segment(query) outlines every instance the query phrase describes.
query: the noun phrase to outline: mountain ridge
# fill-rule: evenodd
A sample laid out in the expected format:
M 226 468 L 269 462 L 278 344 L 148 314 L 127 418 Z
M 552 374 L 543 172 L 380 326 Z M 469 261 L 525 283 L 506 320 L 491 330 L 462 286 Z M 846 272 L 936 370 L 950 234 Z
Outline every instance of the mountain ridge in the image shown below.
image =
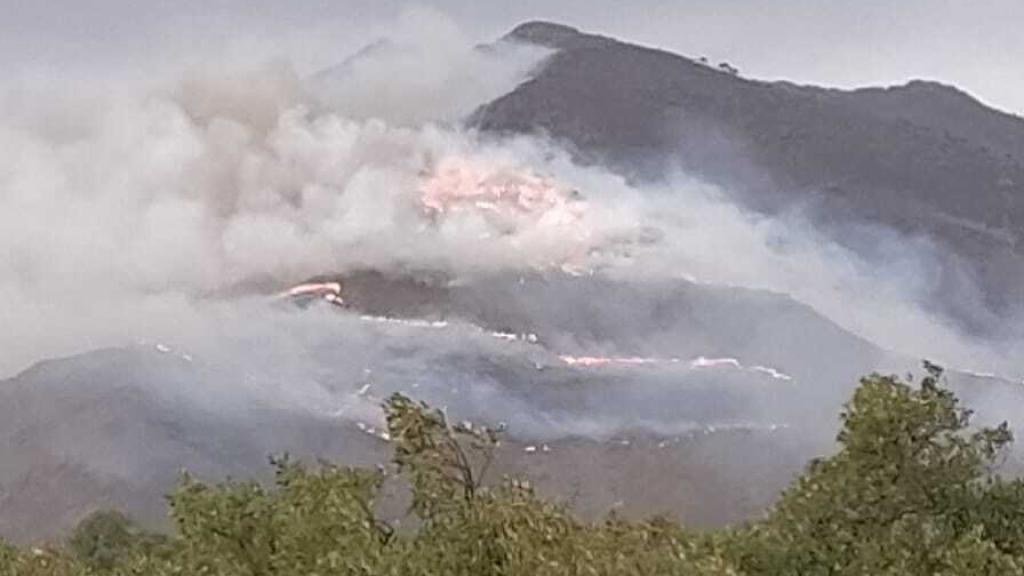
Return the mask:
M 1024 257 L 1017 247 L 1024 232 L 1024 178 L 1024 119 L 989 108 L 961 90 L 933 82 L 913 81 L 898 87 L 842 90 L 756 80 L 672 53 L 577 31 L 573 28 L 546 22 L 529 22 L 510 31 L 505 40 L 536 43 L 557 49 L 530 77 L 511 92 L 480 107 L 468 120 L 472 126 L 491 134 L 543 134 L 566 146 L 582 162 L 608 165 L 632 178 L 649 181 L 664 178 L 677 168 L 718 185 L 751 210 L 772 213 L 803 205 L 814 221 L 843 240 L 850 230 L 865 224 L 882 225 L 907 238 L 921 236 L 937 242 L 952 257 L 939 273 L 935 291 L 942 296 L 939 307 L 972 332 L 985 333 L 1001 314 L 1016 310 L 1024 297 Z M 993 314 L 961 309 L 976 277 L 982 294 L 980 305 Z

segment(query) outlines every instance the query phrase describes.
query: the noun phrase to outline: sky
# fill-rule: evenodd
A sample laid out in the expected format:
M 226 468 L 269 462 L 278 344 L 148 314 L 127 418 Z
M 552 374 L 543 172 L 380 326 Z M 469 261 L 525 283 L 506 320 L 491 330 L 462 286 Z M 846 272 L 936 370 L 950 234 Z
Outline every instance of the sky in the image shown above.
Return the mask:
M 305 72 L 332 64 L 383 33 L 401 13 L 411 9 L 439 11 L 454 21 L 468 37 L 481 42 L 495 38 L 525 20 L 551 19 L 586 30 L 717 62 L 726 60 L 752 78 L 779 79 L 841 87 L 898 84 L 917 77 L 958 85 L 986 103 L 1024 116 L 1024 74 L 1020 74 L 1019 56 L 1024 53 L 1024 37 L 1018 30 L 1024 19 L 1024 0 L 954 0 L 690 0 L 685 2 L 600 0 L 424 0 L 415 3 L 390 0 L 51 0 L 44 2 L 0 0 L 0 69 L 12 71 L 3 78 L 59 73 L 72 78 L 110 75 L 142 79 L 215 60 L 221 63 L 288 60 Z

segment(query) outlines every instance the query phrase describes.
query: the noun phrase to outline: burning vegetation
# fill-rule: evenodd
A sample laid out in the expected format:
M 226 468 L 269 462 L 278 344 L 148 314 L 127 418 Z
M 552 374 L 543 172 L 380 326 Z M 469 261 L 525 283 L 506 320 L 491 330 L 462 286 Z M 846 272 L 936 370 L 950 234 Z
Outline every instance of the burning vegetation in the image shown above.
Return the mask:
M 467 214 L 482 217 L 500 234 L 513 234 L 526 226 L 567 228 L 580 225 L 587 205 L 578 191 L 569 189 L 555 181 L 528 171 L 517 171 L 500 167 L 496 169 L 464 157 L 450 157 L 441 161 L 421 183 L 421 203 L 429 217 L 436 220 L 454 215 Z

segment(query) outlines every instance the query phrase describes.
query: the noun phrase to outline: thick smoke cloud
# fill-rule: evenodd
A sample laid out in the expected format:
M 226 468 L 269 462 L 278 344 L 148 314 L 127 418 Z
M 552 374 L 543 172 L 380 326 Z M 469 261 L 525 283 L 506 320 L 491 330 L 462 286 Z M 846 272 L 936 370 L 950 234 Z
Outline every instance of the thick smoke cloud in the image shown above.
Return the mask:
M 119 95 L 65 96 L 67 87 L 55 81 L 10 90 L 3 96 L 6 115 L 0 128 L 0 152 L 6 160 L 0 170 L 3 257 L 0 284 L 5 303 L 2 370 L 6 373 L 42 357 L 103 345 L 181 321 L 196 300 L 232 291 L 247 282 L 271 281 L 278 286 L 318 272 L 342 270 L 351 265 L 385 265 L 407 257 L 423 243 L 407 234 L 422 225 L 413 193 L 419 172 L 429 166 L 430 157 L 458 154 L 474 145 L 455 131 L 431 126 L 404 127 L 387 119 L 393 114 L 408 123 L 410 108 L 424 93 L 407 85 L 400 91 L 414 102 L 373 101 L 380 82 L 368 82 L 361 98 L 351 90 L 331 92 L 332 111 L 323 111 L 321 101 L 285 66 L 240 72 L 208 69 L 192 74 L 174 86 L 135 97 Z M 416 83 L 408 68 L 421 77 L 450 79 L 469 62 L 489 75 L 463 76 L 451 90 L 483 98 L 509 89 L 538 53 L 526 50 L 481 54 L 462 46 L 461 59 L 441 61 L 421 42 L 452 35 L 428 28 L 424 37 L 399 36 L 398 65 L 406 82 Z M 368 81 L 361 66 L 391 65 L 393 54 L 360 56 L 356 80 Z M 451 115 L 460 109 L 431 110 L 424 105 L 423 114 Z M 435 258 L 445 253 L 445 246 L 429 243 Z
M 473 46 L 472 41 L 451 21 L 435 12 L 417 10 L 403 13 L 386 38 L 372 43 L 341 63 L 319 73 L 314 79 L 316 93 L 330 109 L 342 111 L 348 119 L 384 118 L 392 126 L 422 125 L 427 122 L 452 122 L 460 120 L 481 104 L 510 91 L 546 53 L 545 49 L 524 45 L 506 45 L 495 51 L 485 51 Z
M 566 430 L 552 413 L 533 417 L 536 401 L 501 388 L 502 378 L 479 377 L 496 366 L 529 380 L 540 368 L 558 365 L 559 350 L 482 335 L 469 325 L 409 336 L 407 327 L 370 328 L 356 315 L 285 312 L 270 305 L 269 294 L 314 275 L 359 270 L 438 270 L 457 280 L 547 270 L 641 283 L 672 279 L 773 291 L 808 305 L 842 327 L 889 350 L 979 369 L 1008 370 L 1012 367 L 923 310 L 928 259 L 937 257 L 926 244 L 904 246 L 881 262 L 867 262 L 818 236 L 797 214 L 769 220 L 738 209 L 723 192 L 681 175 L 661 187 L 640 190 L 600 168 L 581 168 L 550 143 L 526 138 L 494 142 L 455 123 L 481 103 L 510 89 L 546 56 L 534 48 L 507 45 L 475 50 L 445 19 L 423 14 L 406 17 L 395 34 L 309 80 L 282 64 L 239 70 L 209 66 L 139 95 L 103 87 L 75 91 L 56 80 L 8 89 L 0 101 L 5 112 L 0 128 L 0 290 L 0 374 L 11 374 L 40 359 L 108 346 L 160 341 L 253 378 L 225 380 L 214 389 L 182 388 L 205 405 L 230 407 L 239 392 L 264 400 L 366 419 L 375 402 L 353 401 L 351 392 L 365 382 L 365 370 L 385 371 L 383 388 L 424 380 L 423 397 L 444 404 L 440 383 L 464 378 L 463 410 L 493 419 L 517 417 L 522 430 L 592 434 L 629 423 L 604 415 Z M 433 212 L 423 202 L 424 183 L 454 165 L 459 178 L 519 178 L 557 196 L 559 209 L 570 206 L 571 220 L 519 214 L 488 216 L 493 208 L 469 201 L 468 209 Z M 608 301 L 624 326 L 632 321 L 629 301 Z M 811 366 L 843 349 L 804 350 Z M 680 376 L 672 369 L 651 378 L 657 388 Z M 604 406 L 623 406 L 628 396 L 608 392 Z M 609 344 L 602 355 L 636 354 Z M 374 368 L 354 359 L 376 353 Z M 710 322 L 736 323 L 725 313 Z

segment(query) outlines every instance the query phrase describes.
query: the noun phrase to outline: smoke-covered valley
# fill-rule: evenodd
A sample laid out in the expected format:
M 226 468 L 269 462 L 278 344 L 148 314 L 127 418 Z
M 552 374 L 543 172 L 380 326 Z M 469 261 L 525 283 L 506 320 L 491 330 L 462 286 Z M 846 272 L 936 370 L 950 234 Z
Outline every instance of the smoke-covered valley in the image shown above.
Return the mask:
M 52 494 L 35 479 L 44 473 L 76 482 L 73 494 L 26 528 L 0 527 L 23 538 L 52 531 L 98 503 L 143 508 L 141 496 L 164 490 L 182 465 L 213 475 L 248 472 L 274 451 L 372 462 L 385 447 L 379 402 L 397 390 L 441 408 L 456 418 L 506 424 L 513 447 L 557 454 L 632 441 L 653 453 L 676 441 L 690 446 L 679 467 L 702 463 L 708 481 L 771 447 L 783 462 L 746 505 L 703 514 L 710 523 L 736 518 L 763 505 L 806 455 L 828 448 L 838 408 L 862 373 L 916 370 L 923 357 L 957 371 L 949 376 L 987 420 L 1007 418 L 1021 377 L 1012 317 L 1001 318 L 1008 328 L 979 337 L 934 303 L 937 271 L 949 261 L 943 245 L 924 233 L 902 233 L 881 223 L 847 228 L 841 242 L 799 201 L 767 213 L 745 205 L 739 193 L 678 163 L 655 178 L 636 178 L 615 166 L 581 162 L 572 142 L 548 135 L 493 132 L 465 119 L 542 71 L 559 48 L 509 39 L 474 47 L 443 16 L 413 13 L 387 36 L 313 76 L 298 73 L 285 63 L 203 67 L 173 81 L 145 87 L 79 86 L 54 78 L 11 83 L 0 96 L 0 307 L 1 441 L 0 486 L 9 518 L 30 517 Z M 988 312 L 981 290 L 964 271 L 961 308 Z M 621 478 L 607 487 L 581 489 L 641 499 Z M 309 281 L 333 288 L 304 299 L 286 291 Z M 601 484 L 600 471 L 581 468 L 575 481 Z M 746 159 L 716 156 L 716 165 L 747 169 Z M 567 472 L 551 459 L 542 474 L 560 478 Z M 510 451 L 508 470 L 532 467 Z M 605 452 L 591 460 L 610 463 L 620 456 Z M 616 499 L 594 496 L 593 509 Z

